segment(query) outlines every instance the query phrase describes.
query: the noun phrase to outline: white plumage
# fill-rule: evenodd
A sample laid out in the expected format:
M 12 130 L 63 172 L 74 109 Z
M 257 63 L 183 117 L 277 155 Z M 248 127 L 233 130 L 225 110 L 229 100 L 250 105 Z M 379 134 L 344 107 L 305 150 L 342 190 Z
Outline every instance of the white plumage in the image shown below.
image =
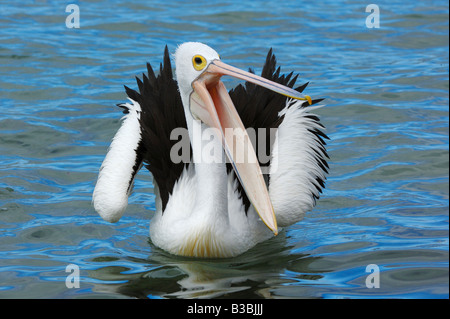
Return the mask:
M 110 146 L 107 154 L 101 166 L 96 186 L 94 190 L 93 197 L 94 208 L 101 216 L 105 220 L 111 222 L 117 222 L 122 216 L 128 205 L 128 197 L 132 189 L 134 176 L 133 171 L 133 166 L 137 160 L 136 150 L 141 139 L 141 131 L 139 123 L 139 118 L 141 111 L 140 105 L 136 101 L 130 100 L 132 102 L 125 105 L 129 108 L 129 113 L 123 117 L 121 126 L 114 138 Z
M 272 154 L 269 191 L 270 196 L 275 212 L 279 226 L 284 227 L 291 225 L 296 222 L 301 220 L 306 212 L 312 209 L 315 205 L 315 197 L 319 198 L 319 192 L 315 186 L 320 186 L 316 179 L 317 176 L 325 180 L 325 173 L 316 160 L 316 152 L 325 159 L 326 156 L 318 145 L 317 137 L 311 130 L 322 129 L 318 123 L 305 116 L 315 109 L 322 107 L 320 106 L 314 106 L 303 108 L 299 106 L 303 103 L 288 101 L 285 109 L 279 114 L 284 115 L 284 119 L 277 131 L 276 140 Z M 312 191 L 316 197 L 311 196 Z

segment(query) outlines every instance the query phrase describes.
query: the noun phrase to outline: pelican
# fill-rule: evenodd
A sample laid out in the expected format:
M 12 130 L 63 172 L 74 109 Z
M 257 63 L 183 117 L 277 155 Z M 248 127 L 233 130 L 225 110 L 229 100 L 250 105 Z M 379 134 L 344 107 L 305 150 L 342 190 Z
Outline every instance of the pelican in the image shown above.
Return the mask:
M 105 221 L 117 222 L 125 212 L 137 173 L 143 165 L 152 173 L 154 187 L 156 212 L 150 223 L 150 237 L 153 244 L 172 254 L 184 256 L 214 258 L 238 256 L 266 239 L 276 236 L 280 230 L 301 220 L 306 212 L 313 208 L 324 186 L 328 167 L 324 128 L 317 115 L 311 113 L 322 99 L 313 100 L 302 92 L 308 83 L 293 89 L 298 75 L 280 75 L 280 68 L 276 69 L 276 59 L 270 49 L 261 76 L 256 76 L 251 69 L 247 72 L 224 63 L 216 51 L 203 43 L 189 42 L 178 46 L 174 54 L 176 81 L 173 76 L 167 45 L 158 77 L 147 62 L 148 75 L 143 74 L 142 80 L 136 77 L 139 92 L 124 86 L 130 102 L 118 104 L 125 114 L 120 127 L 113 139 L 100 169 L 93 195 L 93 207 Z M 176 149 L 189 151 L 189 161 L 174 161 L 174 148 L 181 142 L 173 131 L 186 128 L 188 147 Z M 247 82 L 228 92 L 221 76 L 231 76 Z M 269 161 L 262 161 L 257 145 L 270 145 Z M 254 141 L 248 132 L 252 128 L 259 128 Z M 272 130 L 276 130 L 272 139 L 268 138 Z M 240 134 L 228 134 L 230 130 Z

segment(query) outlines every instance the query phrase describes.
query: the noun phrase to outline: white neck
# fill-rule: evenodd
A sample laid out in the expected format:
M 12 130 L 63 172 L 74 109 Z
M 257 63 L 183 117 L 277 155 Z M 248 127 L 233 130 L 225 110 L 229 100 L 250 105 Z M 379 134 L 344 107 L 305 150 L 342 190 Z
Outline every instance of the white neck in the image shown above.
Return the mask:
M 217 136 L 217 132 L 199 121 L 193 119 L 188 107 L 189 103 L 189 95 L 182 93 L 182 98 L 192 149 L 192 156 L 195 167 L 195 171 L 197 183 L 196 187 L 197 199 L 197 205 L 196 214 L 204 214 L 206 219 L 212 219 L 217 223 L 219 217 L 227 217 L 228 211 L 228 181 L 225 160 L 225 154 L 223 150 L 220 136 Z

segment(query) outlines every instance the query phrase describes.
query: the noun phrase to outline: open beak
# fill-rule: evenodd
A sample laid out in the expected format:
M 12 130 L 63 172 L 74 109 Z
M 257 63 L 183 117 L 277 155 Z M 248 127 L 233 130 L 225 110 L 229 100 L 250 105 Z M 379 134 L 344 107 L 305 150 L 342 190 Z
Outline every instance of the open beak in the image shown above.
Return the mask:
M 213 60 L 202 74 L 192 83 L 193 91 L 190 97 L 190 110 L 193 116 L 211 127 L 218 129 L 221 133 L 223 147 L 250 201 L 266 226 L 273 231 L 276 236 L 278 232 L 277 223 L 273 208 L 257 157 L 248 135 L 224 84 L 220 80 L 221 76 L 228 75 L 253 83 L 294 99 L 305 100 L 312 104 L 310 97 L 302 94 L 290 88 L 226 64 L 218 60 Z

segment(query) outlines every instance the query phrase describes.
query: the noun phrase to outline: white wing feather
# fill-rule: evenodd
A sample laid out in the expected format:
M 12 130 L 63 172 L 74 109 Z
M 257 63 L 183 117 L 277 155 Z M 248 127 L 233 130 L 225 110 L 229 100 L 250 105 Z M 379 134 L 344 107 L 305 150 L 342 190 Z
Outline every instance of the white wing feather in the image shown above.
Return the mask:
M 123 117 L 121 126 L 114 137 L 100 169 L 98 179 L 93 194 L 93 204 L 95 209 L 104 220 L 111 222 L 117 222 L 122 216 L 128 204 L 128 197 L 132 188 L 134 168 L 136 164 L 137 153 L 136 153 L 141 137 L 141 130 L 139 120 L 141 109 L 140 105 L 136 102 L 130 99 L 131 103 L 122 104 L 128 109 L 128 113 Z
M 319 192 L 315 185 L 319 186 L 316 178 L 318 177 L 325 181 L 325 171 L 319 166 L 315 157 L 318 154 L 324 158 L 325 156 L 319 146 L 320 143 L 314 133 L 310 131 L 315 129 L 322 130 L 323 128 L 310 118 L 306 116 L 311 111 L 322 106 L 306 107 L 301 107 L 302 101 L 294 102 L 288 101 L 287 106 L 284 110 L 280 112 L 280 116 L 285 115 L 283 121 L 280 125 L 277 131 L 272 154 L 272 159 L 270 169 L 270 177 L 269 194 L 273 205 L 279 227 L 284 227 L 288 226 L 302 219 L 305 213 L 313 208 L 316 201 L 313 194 L 319 198 Z

